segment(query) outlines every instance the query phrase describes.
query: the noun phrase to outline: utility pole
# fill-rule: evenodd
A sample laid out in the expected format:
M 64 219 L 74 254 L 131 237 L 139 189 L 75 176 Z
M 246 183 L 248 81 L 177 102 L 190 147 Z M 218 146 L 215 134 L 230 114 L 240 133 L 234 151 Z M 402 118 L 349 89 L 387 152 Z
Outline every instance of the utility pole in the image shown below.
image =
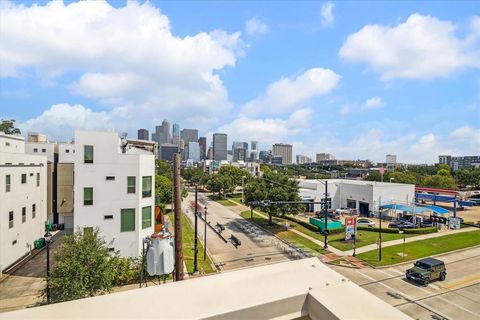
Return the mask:
M 195 184 L 195 200 L 194 221 L 194 229 L 195 227 L 194 234 L 194 267 L 193 272 L 194 274 L 198 272 L 197 258 L 198 252 L 198 186 L 199 185 Z
M 175 281 L 180 281 L 184 279 L 184 265 L 183 252 L 182 229 L 182 222 L 181 197 L 180 174 L 180 154 L 176 153 L 174 156 L 174 182 L 173 180 L 174 188 L 174 208 L 175 230 Z
M 325 180 L 325 196 L 324 201 L 325 199 L 324 210 L 325 227 L 324 230 L 324 249 L 327 249 L 328 247 L 327 241 L 328 241 L 327 237 L 328 229 L 328 221 L 327 223 L 328 217 L 328 203 L 327 199 L 328 195 L 328 186 L 327 188 L 328 182 L 329 181 Z
M 378 206 L 379 210 L 379 245 L 379 261 L 381 261 L 381 254 L 382 236 L 382 216 L 381 201 L 381 197 L 379 197 L 379 202 Z
M 207 206 L 205 206 L 204 209 L 205 216 L 204 225 L 204 256 L 204 260 L 206 260 L 206 256 L 207 240 Z

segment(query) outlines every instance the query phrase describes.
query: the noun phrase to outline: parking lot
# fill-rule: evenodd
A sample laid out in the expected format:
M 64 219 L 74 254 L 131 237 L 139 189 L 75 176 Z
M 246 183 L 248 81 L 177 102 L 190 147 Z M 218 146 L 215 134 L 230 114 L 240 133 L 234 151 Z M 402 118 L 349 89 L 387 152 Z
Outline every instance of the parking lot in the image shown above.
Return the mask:
M 437 281 L 433 282 L 426 287 L 408 281 L 405 277 L 405 271 L 412 266 L 412 262 L 386 268 L 378 269 L 369 268 L 355 269 L 336 266 L 331 267 L 341 273 L 365 289 L 394 306 L 414 319 L 480 319 L 480 247 L 447 254 L 437 257 L 446 263 L 447 277 L 443 282 Z

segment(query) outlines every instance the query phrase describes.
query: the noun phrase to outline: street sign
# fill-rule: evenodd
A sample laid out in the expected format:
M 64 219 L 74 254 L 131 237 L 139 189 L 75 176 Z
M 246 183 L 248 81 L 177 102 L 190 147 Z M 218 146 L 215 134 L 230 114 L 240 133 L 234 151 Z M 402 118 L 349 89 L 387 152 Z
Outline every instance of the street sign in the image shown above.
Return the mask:
M 345 240 L 351 240 L 353 235 L 354 238 L 356 235 L 355 224 L 355 217 L 346 217 L 345 220 Z
M 454 217 L 450 217 L 448 221 L 449 221 L 449 228 L 452 229 L 460 229 L 461 227 L 461 220 L 458 218 Z

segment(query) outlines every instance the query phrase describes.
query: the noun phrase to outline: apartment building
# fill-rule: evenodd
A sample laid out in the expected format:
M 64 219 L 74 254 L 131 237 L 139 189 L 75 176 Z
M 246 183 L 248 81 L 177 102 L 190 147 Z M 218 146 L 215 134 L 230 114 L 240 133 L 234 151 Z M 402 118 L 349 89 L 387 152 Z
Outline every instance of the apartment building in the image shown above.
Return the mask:
M 47 155 L 32 155 L 25 153 L 25 143 L 24 138 L 0 133 L 0 212 L 1 216 L 0 223 L 0 273 L 32 250 L 34 241 L 44 236 L 45 222 L 47 218 Z
M 272 153 L 274 158 L 277 157 L 281 157 L 281 164 L 291 164 L 292 162 L 292 145 L 288 144 L 278 143 L 280 144 L 274 144 L 272 148 Z
M 113 251 L 119 251 L 120 255 L 126 257 L 138 257 L 141 253 L 143 239 L 154 232 L 154 181 L 155 171 L 154 154 L 146 150 L 137 148 L 126 140 L 111 132 L 97 132 L 75 131 L 74 178 L 74 226 L 83 230 L 98 227 L 108 246 Z

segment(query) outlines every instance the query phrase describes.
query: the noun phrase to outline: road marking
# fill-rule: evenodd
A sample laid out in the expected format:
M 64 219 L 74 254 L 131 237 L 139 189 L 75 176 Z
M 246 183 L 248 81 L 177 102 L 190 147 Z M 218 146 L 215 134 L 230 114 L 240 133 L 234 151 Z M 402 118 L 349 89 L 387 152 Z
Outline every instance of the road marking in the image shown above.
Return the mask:
M 397 269 L 389 268 L 389 270 L 394 272 L 400 275 L 404 275 L 405 273 L 398 270 Z
M 440 296 L 433 296 L 429 298 L 437 298 L 458 308 L 470 314 L 478 317 L 480 314 L 478 313 L 472 312 L 472 311 L 461 306 L 451 301 Z M 430 295 L 433 293 L 421 287 L 416 288 Z M 429 287 L 433 287 L 432 288 L 437 290 L 441 290 L 439 287 L 433 284 L 429 284 Z M 377 270 L 387 275 L 391 276 L 392 275 L 382 270 Z M 394 278 L 392 279 L 403 281 L 402 279 L 398 278 Z M 421 298 L 423 299 L 427 299 L 430 297 L 424 297 L 426 298 Z
M 478 280 L 480 280 L 480 274 L 476 274 L 461 278 L 458 280 L 451 282 L 447 282 L 449 283 L 443 285 L 441 286 L 449 289 L 451 289 L 467 284 L 474 283 Z
M 440 312 L 430 306 L 425 304 L 425 303 L 418 301 L 415 299 L 402 292 L 387 285 L 381 282 L 376 282 L 379 280 L 374 279 L 374 278 L 367 275 L 360 271 L 357 271 L 359 274 L 372 281 L 374 281 L 378 284 L 383 286 L 390 290 L 399 294 L 402 296 L 409 302 L 419 305 L 424 308 L 441 316 L 446 319 L 451 319 L 451 318 Z

